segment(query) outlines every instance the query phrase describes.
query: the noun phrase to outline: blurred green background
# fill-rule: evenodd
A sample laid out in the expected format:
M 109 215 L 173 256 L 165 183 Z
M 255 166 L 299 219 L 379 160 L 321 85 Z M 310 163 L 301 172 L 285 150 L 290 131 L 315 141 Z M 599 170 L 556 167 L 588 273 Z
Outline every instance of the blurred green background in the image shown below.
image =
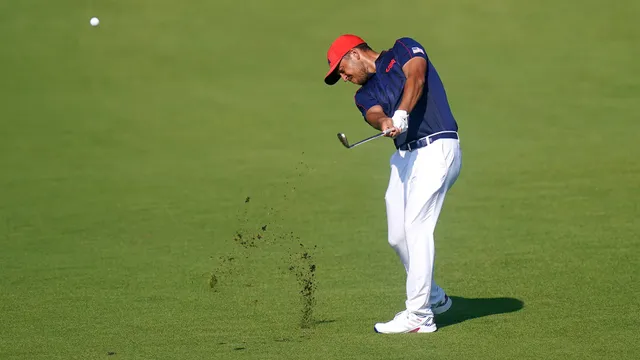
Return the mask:
M 633 358 L 637 357 L 638 297 L 640 189 L 639 136 L 640 54 L 639 1 L 611 2 L 566 0 L 525 3 L 513 0 L 463 1 L 338 1 L 306 2 L 268 1 L 64 0 L 53 2 L 26 0 L 0 2 L 0 271 L 0 359 L 396 359 L 415 358 L 502 359 Z M 387 242 L 384 200 L 392 143 L 384 138 L 350 150 L 343 149 L 334 134 L 344 132 L 354 141 L 374 134 L 353 105 L 354 85 L 325 86 L 326 50 L 336 35 L 358 33 L 377 51 L 391 47 L 397 37 L 411 36 L 423 44 L 443 80 L 461 132 L 463 172 L 448 198 L 437 230 L 436 279 L 456 301 L 435 335 L 383 336 L 373 333 L 373 323 L 388 320 L 404 306 L 404 270 Z M 299 325 L 304 305 L 296 272 L 314 264 L 313 319 L 307 328 Z M 92 15 L 101 19 L 99 28 L 88 25 Z

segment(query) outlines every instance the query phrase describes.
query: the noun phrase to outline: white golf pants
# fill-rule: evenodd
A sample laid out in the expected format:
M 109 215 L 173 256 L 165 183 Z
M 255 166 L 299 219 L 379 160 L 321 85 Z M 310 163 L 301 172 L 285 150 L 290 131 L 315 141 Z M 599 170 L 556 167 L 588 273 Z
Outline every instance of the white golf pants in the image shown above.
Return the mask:
M 433 280 L 435 254 L 434 241 L 434 231 L 447 191 L 455 182 L 459 175 L 462 161 L 459 139 L 439 139 L 425 147 L 410 151 L 397 150 L 390 159 L 391 170 L 389 182 L 385 197 L 388 225 L 388 242 L 401 259 L 407 273 L 406 290 L 406 310 L 422 314 L 432 314 L 430 305 L 443 300 L 445 293 Z

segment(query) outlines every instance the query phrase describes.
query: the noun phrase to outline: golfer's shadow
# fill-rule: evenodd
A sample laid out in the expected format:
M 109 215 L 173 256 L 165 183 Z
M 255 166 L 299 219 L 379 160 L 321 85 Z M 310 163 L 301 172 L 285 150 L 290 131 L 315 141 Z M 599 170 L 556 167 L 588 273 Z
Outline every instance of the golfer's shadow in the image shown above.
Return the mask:
M 451 308 L 445 313 L 441 315 L 436 315 L 436 321 L 438 328 L 440 328 L 456 324 L 469 320 L 482 317 L 507 313 L 518 311 L 524 307 L 524 302 L 518 299 L 505 297 L 497 298 L 467 298 L 455 296 L 450 296 L 453 303 Z

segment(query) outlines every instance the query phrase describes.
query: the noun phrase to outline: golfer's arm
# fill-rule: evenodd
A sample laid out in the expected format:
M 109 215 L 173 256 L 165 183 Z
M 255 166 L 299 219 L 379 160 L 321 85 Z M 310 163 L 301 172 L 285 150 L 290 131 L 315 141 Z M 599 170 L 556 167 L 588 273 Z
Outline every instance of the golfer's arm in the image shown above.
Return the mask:
M 427 63 L 426 59 L 419 57 L 414 57 L 407 62 L 402 68 L 406 78 L 402 99 L 397 110 L 404 110 L 408 113 L 411 112 L 422 95 L 426 77 Z
M 384 113 L 383 108 L 379 105 L 375 105 L 368 110 L 365 117 L 368 123 L 375 128 L 381 131 L 385 130 L 389 126 L 391 119 Z M 386 123 L 387 126 L 383 127 Z

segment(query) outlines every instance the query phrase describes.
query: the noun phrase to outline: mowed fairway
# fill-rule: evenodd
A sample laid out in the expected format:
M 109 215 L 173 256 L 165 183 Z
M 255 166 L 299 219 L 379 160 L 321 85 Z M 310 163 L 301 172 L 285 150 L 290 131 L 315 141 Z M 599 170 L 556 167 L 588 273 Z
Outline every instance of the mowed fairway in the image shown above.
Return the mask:
M 638 1 L 548 0 L 529 2 L 503 0 L 473 1 L 328 1 L 317 2 L 201 0 L 59 1 L 1 1 L 0 7 L 0 359 L 633 359 L 638 358 L 640 242 L 640 34 Z M 404 269 L 386 241 L 384 194 L 393 145 L 382 138 L 347 151 L 335 136 L 344 131 L 352 142 L 373 134 L 353 104 L 354 85 L 325 86 L 326 48 L 337 35 L 348 32 L 359 34 L 377 51 L 391 46 L 396 38 L 410 36 L 422 42 L 440 73 L 460 127 L 463 151 L 463 173 L 447 199 L 436 233 L 436 279 L 455 300 L 450 312 L 437 318 L 438 333 L 385 336 L 373 333 L 374 322 L 390 320 L 404 305 Z M 92 15 L 102 20 L 96 29 L 88 24 Z M 311 319 L 301 328 L 305 306 Z

